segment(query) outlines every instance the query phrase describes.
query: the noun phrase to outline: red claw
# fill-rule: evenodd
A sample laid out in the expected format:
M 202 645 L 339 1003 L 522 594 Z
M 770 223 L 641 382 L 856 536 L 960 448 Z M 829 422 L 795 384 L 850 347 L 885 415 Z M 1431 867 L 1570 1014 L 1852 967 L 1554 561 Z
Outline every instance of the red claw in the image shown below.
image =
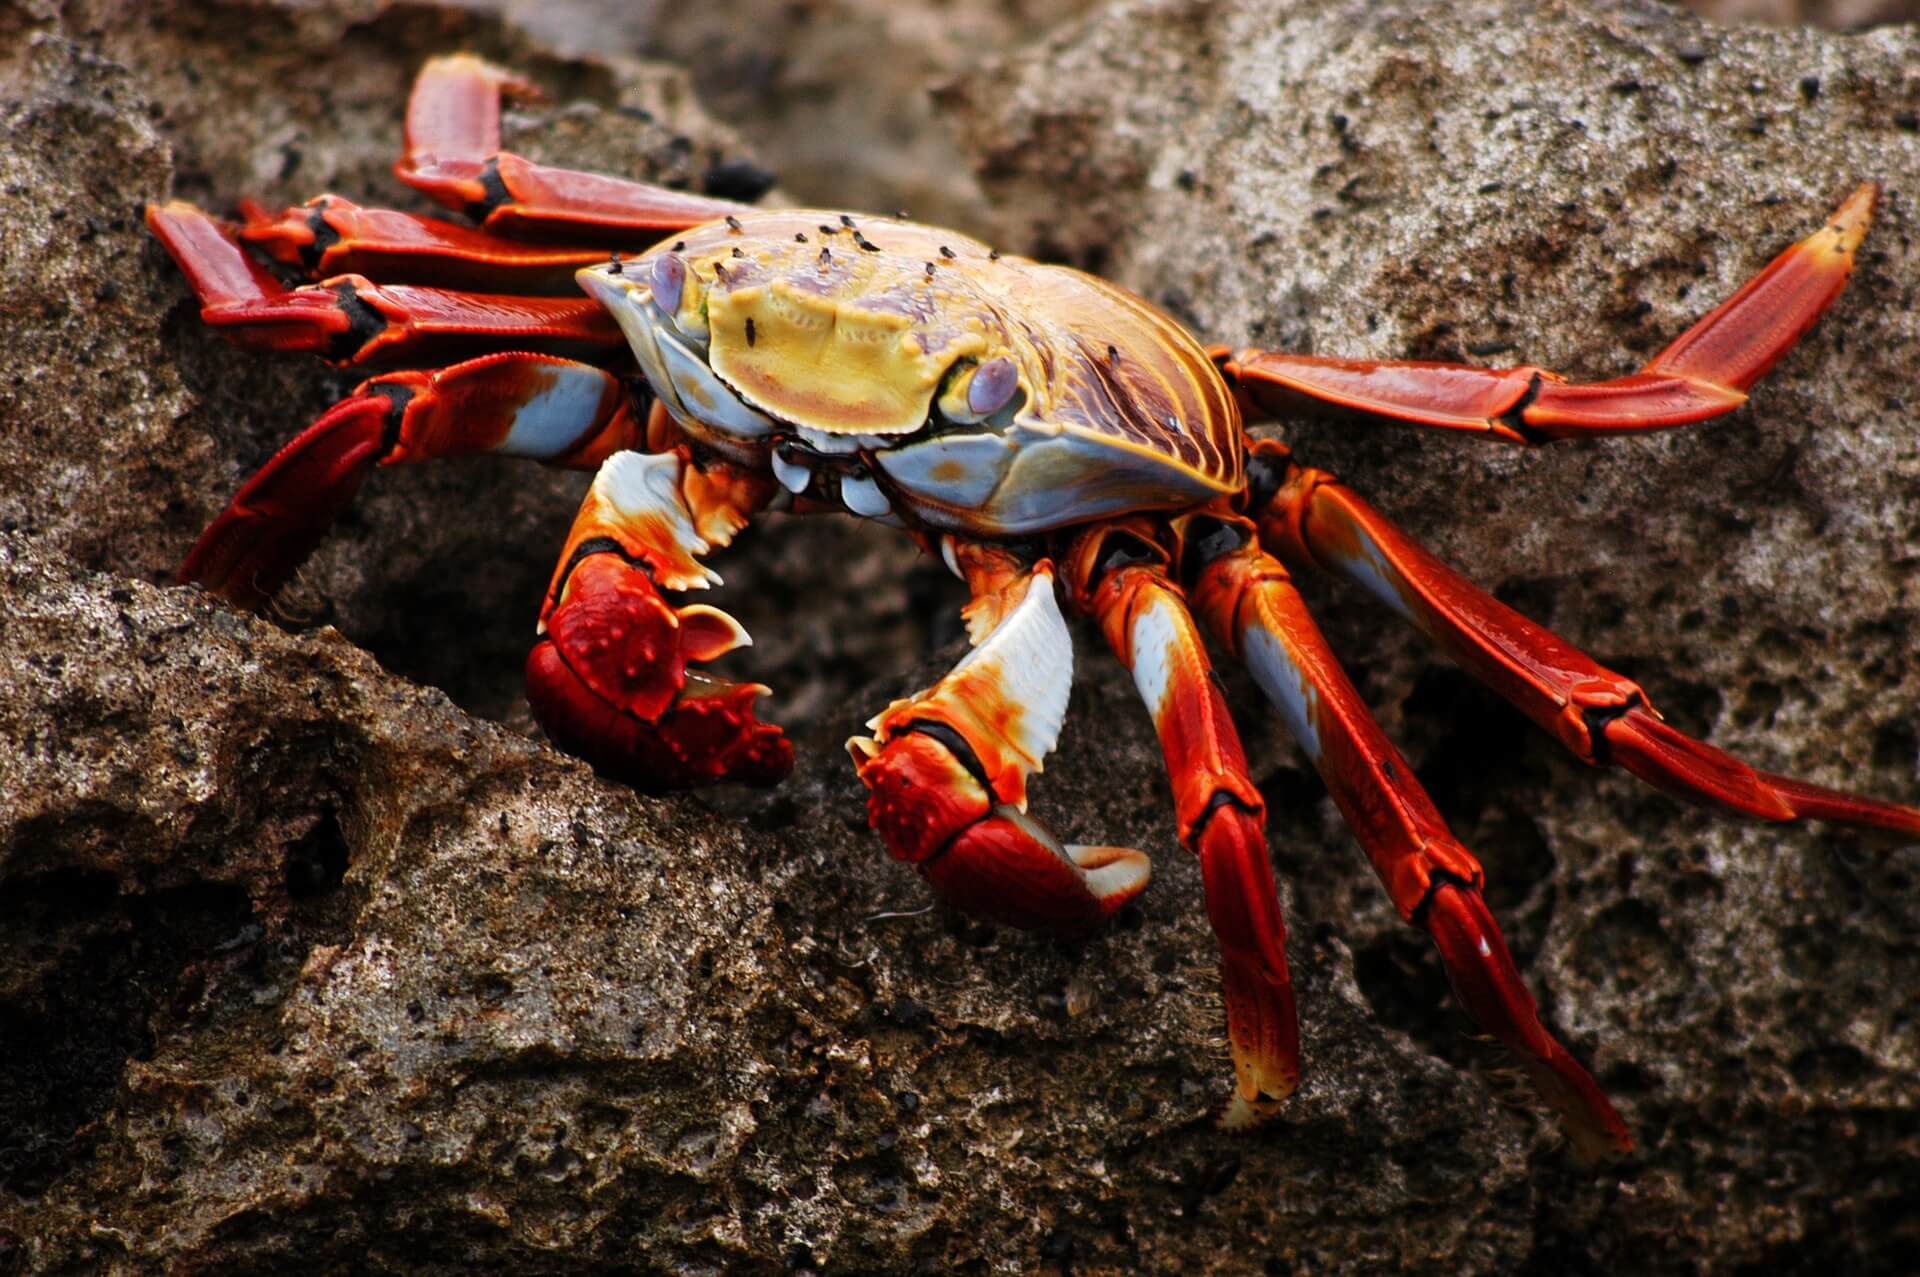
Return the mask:
M 998 802 L 935 735 L 908 730 L 894 737 L 871 756 L 855 753 L 861 779 L 870 788 L 869 819 L 896 858 L 913 863 L 941 899 L 970 915 L 1008 926 L 1073 934 L 1095 927 L 1145 888 L 1151 875 L 1149 857 L 1128 848 L 1061 845 L 1047 830 L 1012 804 Z
M 547 614 L 545 635 L 529 654 L 526 670 L 527 695 L 535 715 L 555 743 L 617 779 L 647 789 L 675 789 L 724 780 L 775 784 L 793 769 L 793 748 L 778 727 L 757 720 L 753 702 L 766 688 L 711 678 L 686 669 L 689 660 L 711 659 L 740 641 L 739 627 L 717 610 L 698 605 L 676 611 L 661 598 L 645 570 L 616 553 L 599 553 L 583 558 L 566 579 L 561 601 Z
M 548 637 L 578 681 L 599 700 L 643 720 L 654 720 L 664 713 L 684 686 L 686 657 L 677 638 L 678 619 L 673 609 L 661 598 L 648 575 L 615 553 L 591 555 L 580 562 L 566 581 L 564 601 L 546 619 Z
M 1135 850 L 1115 847 L 1062 846 L 1038 824 L 1011 806 L 1000 806 L 993 814 L 966 829 L 944 852 L 919 866 L 923 875 L 941 898 L 970 915 L 1020 929 L 1044 929 L 1071 935 L 1087 930 L 1109 918 L 1148 884 L 1149 859 Z
M 854 760 L 861 780 L 869 789 L 869 821 L 895 858 L 920 865 L 934 856 L 969 825 L 985 816 L 994 800 L 945 745 L 923 732 L 909 732 L 895 737 L 870 758 L 860 753 L 861 741 L 854 742 Z

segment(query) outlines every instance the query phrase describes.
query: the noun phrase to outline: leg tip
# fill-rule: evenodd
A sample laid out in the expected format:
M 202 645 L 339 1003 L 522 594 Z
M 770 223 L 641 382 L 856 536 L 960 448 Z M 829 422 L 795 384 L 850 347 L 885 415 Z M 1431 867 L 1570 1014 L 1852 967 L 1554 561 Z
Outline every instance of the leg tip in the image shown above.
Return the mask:
M 1850 257 L 1865 237 L 1883 190 L 1876 180 L 1862 183 L 1842 202 L 1816 237 L 1830 237 L 1831 251 Z
M 1272 1099 L 1261 1097 L 1250 1099 L 1236 1091 L 1215 1113 L 1214 1124 L 1217 1129 L 1232 1134 L 1246 1134 L 1258 1129 L 1279 1112 L 1284 1098 Z
M 1870 180 L 1861 183 L 1842 203 L 1831 218 L 1829 224 L 1845 232 L 1858 234 L 1864 234 L 1878 205 L 1884 189 L 1878 181 Z
M 1281 953 L 1263 955 L 1236 951 L 1223 943 L 1221 976 L 1236 1083 L 1235 1097 L 1221 1117 L 1222 1122 L 1253 1117 L 1264 1106 L 1277 1106 L 1297 1089 L 1300 1075 L 1297 1015 L 1291 981 Z
M 1618 1164 L 1632 1153 L 1634 1144 L 1630 1131 L 1592 1077 L 1563 1050 L 1557 1050 L 1545 1059 L 1525 1059 L 1525 1066 L 1537 1092 L 1558 1115 L 1572 1155 L 1583 1168 L 1598 1169 Z

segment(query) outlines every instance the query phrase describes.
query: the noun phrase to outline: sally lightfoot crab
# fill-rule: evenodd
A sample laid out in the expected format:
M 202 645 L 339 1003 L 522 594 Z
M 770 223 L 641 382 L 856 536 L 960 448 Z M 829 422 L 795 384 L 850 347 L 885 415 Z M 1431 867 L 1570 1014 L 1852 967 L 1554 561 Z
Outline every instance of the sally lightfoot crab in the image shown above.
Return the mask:
M 1217 940 L 1236 1078 L 1226 1120 L 1251 1122 L 1297 1086 L 1300 1057 L 1284 930 L 1264 834 L 1265 813 L 1201 634 L 1245 664 L 1322 776 L 1403 918 L 1428 932 L 1467 1013 L 1518 1056 L 1584 1156 L 1614 1158 L 1631 1149 L 1629 1131 L 1593 1079 L 1545 1029 L 1482 897 L 1484 877 L 1368 712 L 1293 587 L 1292 569 L 1345 573 L 1591 765 L 1617 765 L 1682 798 L 1764 821 L 1827 820 L 1920 838 L 1920 811 L 1757 771 L 1668 725 L 1638 686 L 1493 599 L 1413 542 L 1343 482 L 1242 431 L 1242 416 L 1325 415 L 1450 430 L 1517 445 L 1687 425 L 1732 410 L 1843 289 L 1878 195 L 1870 184 L 1633 375 L 1583 385 L 1538 368 L 1344 360 L 1202 346 L 1165 314 L 1118 286 L 900 218 L 757 208 L 531 163 L 499 149 L 500 97 L 526 86 L 474 57 L 429 62 L 409 103 L 400 178 L 479 224 L 478 228 L 322 198 L 278 215 L 248 203 L 232 226 L 180 202 L 149 208 L 147 220 L 186 273 L 208 321 L 244 347 L 314 353 L 339 366 L 404 366 L 370 378 L 275 454 L 200 537 L 179 574 L 251 609 L 283 586 L 373 467 L 490 451 L 597 471 L 544 600 L 526 672 L 528 700 L 552 740 L 608 773 L 649 789 L 782 778 L 793 766 L 790 743 L 754 712 L 759 688 L 697 669 L 749 639 L 724 611 L 673 597 L 718 581 L 703 561 L 762 510 L 843 511 L 904 530 L 966 581 L 972 652 L 933 687 L 886 707 L 849 746 L 882 840 L 954 906 L 1001 923 L 1078 932 L 1098 924 L 1148 885 L 1149 859 L 1131 848 L 1062 845 L 1027 810 L 1027 782 L 1054 745 L 1066 707 L 1073 652 L 1060 601 L 1091 618 L 1132 674 L 1166 754 L 1181 840 L 1199 859 Z M 319 280 L 290 289 L 247 249 Z

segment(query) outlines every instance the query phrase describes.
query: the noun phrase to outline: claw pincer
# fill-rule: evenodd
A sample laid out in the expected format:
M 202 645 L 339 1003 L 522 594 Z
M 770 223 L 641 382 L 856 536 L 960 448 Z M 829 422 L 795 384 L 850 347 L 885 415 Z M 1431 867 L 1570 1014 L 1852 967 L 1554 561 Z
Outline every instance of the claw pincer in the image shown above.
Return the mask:
M 1071 680 L 1072 645 L 1055 597 L 1052 564 L 1042 560 L 1016 585 L 1019 600 L 956 668 L 926 691 L 894 703 L 867 724 L 875 736 L 851 738 L 847 747 L 868 789 L 870 820 L 896 858 L 914 864 L 934 889 L 956 907 L 1010 926 L 1078 931 L 1097 924 L 1146 887 L 1151 872 L 1147 856 L 1127 848 L 1064 846 L 1026 812 L 1026 781 L 1056 744 Z M 1004 561 L 974 562 L 970 586 L 1006 591 Z
M 729 614 L 704 604 L 671 607 L 658 591 L 704 588 L 720 579 L 696 560 L 713 547 L 696 529 L 700 513 L 689 506 L 688 492 L 710 497 L 710 487 L 683 484 L 679 455 L 622 452 L 603 465 L 585 500 L 542 612 L 539 641 L 530 653 L 526 670 L 528 697 L 536 716 L 555 741 L 608 773 L 643 788 L 680 788 L 727 779 L 766 784 L 782 779 L 792 770 L 792 746 L 777 727 L 757 720 L 753 706 L 765 686 L 732 683 L 688 671 L 688 662 L 708 662 L 752 640 Z

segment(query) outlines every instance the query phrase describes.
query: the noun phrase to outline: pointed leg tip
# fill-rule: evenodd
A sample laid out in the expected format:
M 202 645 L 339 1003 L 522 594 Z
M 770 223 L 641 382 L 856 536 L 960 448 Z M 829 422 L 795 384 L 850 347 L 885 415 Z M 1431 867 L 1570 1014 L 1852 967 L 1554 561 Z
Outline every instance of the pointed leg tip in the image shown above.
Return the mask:
M 1883 190 L 1877 181 L 1866 181 L 1857 187 L 1834 212 L 1821 233 L 1832 235 L 1835 250 L 1850 256 L 1858 247 L 1869 229 Z
M 1592 1077 L 1562 1049 L 1547 1059 L 1526 1059 L 1526 1069 L 1539 1095 L 1557 1112 L 1573 1158 L 1583 1167 L 1596 1170 L 1619 1164 L 1632 1154 L 1635 1145 L 1630 1131 Z
M 1831 224 L 1843 229 L 1851 229 L 1856 226 L 1863 232 L 1876 210 L 1883 193 L 1882 184 L 1876 180 L 1868 180 L 1861 183 L 1841 204 L 1831 219 Z
M 1243 1134 L 1257 1130 L 1279 1113 L 1285 1097 L 1274 1098 L 1262 1095 L 1251 1098 L 1237 1091 L 1215 1111 L 1213 1120 L 1216 1128 L 1226 1133 Z
M 1281 953 L 1259 955 L 1237 952 L 1223 945 L 1221 976 L 1236 1083 L 1236 1106 L 1277 1106 L 1296 1090 L 1301 1075 L 1297 1012 L 1291 982 Z

